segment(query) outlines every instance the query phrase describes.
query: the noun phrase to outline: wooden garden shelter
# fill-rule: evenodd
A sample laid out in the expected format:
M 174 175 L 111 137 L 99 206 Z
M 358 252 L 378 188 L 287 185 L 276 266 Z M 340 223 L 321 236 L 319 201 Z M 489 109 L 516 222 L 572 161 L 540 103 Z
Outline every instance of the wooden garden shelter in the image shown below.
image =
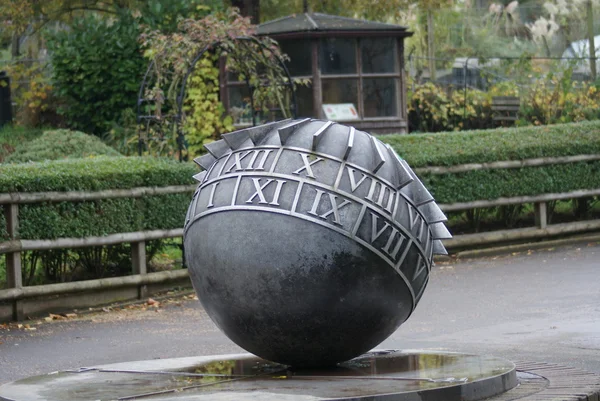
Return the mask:
M 406 27 L 317 13 L 303 13 L 288 16 L 261 24 L 258 28 L 258 36 L 268 36 L 278 41 L 282 49 L 291 59 L 287 64 L 291 77 L 310 79 L 311 85 L 297 87 L 297 116 L 322 118 L 350 124 L 361 130 L 378 133 L 407 132 L 406 83 L 404 73 L 404 38 L 412 35 Z M 228 85 L 228 109 L 244 97 L 240 92 L 245 87 L 232 82 Z

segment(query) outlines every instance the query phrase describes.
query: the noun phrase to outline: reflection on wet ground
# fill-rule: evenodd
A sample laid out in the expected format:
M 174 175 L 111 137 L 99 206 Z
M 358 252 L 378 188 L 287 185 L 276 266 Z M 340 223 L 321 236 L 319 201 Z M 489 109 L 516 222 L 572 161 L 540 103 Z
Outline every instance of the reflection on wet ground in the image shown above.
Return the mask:
M 184 366 L 157 371 L 156 364 L 150 369 L 144 369 L 144 362 L 132 363 L 130 370 L 123 363 L 117 368 L 103 367 L 62 372 L 52 375 L 40 376 L 19 381 L 0 388 L 0 400 L 7 388 L 15 400 L 26 399 L 17 397 L 21 391 L 38 394 L 40 398 L 26 398 L 52 400 L 131 400 L 135 399 L 178 400 L 193 395 L 196 400 L 223 398 L 225 394 L 238 396 L 237 400 L 243 400 L 251 394 L 265 393 L 283 396 L 293 396 L 300 400 L 336 399 L 418 392 L 423 393 L 452 389 L 450 397 L 465 398 L 460 389 L 476 386 L 478 395 L 496 395 L 501 387 L 504 392 L 516 384 L 514 364 L 502 359 L 473 355 L 419 351 L 405 352 L 392 350 L 373 352 L 326 369 L 294 369 L 288 366 L 266 361 L 250 355 L 234 359 L 212 360 L 192 366 Z M 484 393 L 485 387 L 496 393 Z

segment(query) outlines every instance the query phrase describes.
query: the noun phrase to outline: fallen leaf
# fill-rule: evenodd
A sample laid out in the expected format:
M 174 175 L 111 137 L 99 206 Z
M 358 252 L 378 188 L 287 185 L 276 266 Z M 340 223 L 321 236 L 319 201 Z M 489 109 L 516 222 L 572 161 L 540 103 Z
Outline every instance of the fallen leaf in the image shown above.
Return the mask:
M 67 313 L 65 316 L 68 318 L 76 318 L 77 316 L 77 314 L 75 313 Z

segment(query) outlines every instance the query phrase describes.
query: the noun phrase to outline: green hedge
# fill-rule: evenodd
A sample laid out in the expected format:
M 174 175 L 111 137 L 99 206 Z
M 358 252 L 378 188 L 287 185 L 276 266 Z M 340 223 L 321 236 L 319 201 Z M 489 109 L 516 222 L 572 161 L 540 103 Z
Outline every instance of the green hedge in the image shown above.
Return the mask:
M 68 202 L 37 204 L 24 204 L 20 206 L 20 229 L 21 239 L 36 239 L 66 237 L 78 237 L 145 230 L 180 228 L 183 224 L 185 214 L 191 198 L 191 194 L 170 194 L 133 198 L 125 198 L 80 202 Z M 108 189 L 124 189 L 137 187 L 183 185 L 193 184 L 192 174 L 197 173 L 197 168 L 191 164 L 162 159 L 146 158 L 121 158 L 100 157 L 87 159 L 75 159 L 36 163 L 0 165 L 0 192 L 93 191 Z M 6 239 L 4 218 L 0 218 L 0 238 Z
M 122 155 L 114 149 L 106 145 L 97 137 L 80 132 L 63 129 L 45 131 L 40 137 L 27 142 L 20 143 L 14 150 L 14 152 L 6 157 L 5 161 L 11 163 L 19 163 L 72 158 L 83 158 L 102 155 L 118 157 Z
M 379 139 L 391 145 L 412 167 L 437 166 L 447 166 L 471 163 L 479 163 L 509 160 L 517 160 L 533 158 L 600 153 L 600 121 L 585 121 L 587 122 L 542 126 L 538 127 L 504 128 L 489 130 L 437 133 L 433 134 L 389 135 L 380 136 Z
M 586 163 L 586 162 L 514 169 L 477 170 L 462 173 L 437 175 L 421 174 L 421 179 L 430 190 L 438 203 L 445 203 L 466 202 L 478 200 L 495 199 L 502 197 L 533 196 L 548 193 L 558 193 L 586 189 L 595 189 L 600 188 L 600 161 Z
M 583 154 L 600 154 L 600 121 L 587 122 L 536 127 L 509 128 L 481 131 L 469 131 L 432 134 L 398 135 L 381 136 L 380 139 L 390 144 L 413 168 L 429 166 L 444 166 L 546 157 L 569 156 Z M 532 196 L 547 193 L 557 193 L 578 190 L 600 188 L 600 161 L 595 161 L 533 167 L 506 169 L 492 169 L 471 171 L 460 173 L 436 175 L 422 172 L 420 177 L 439 203 L 452 203 L 520 196 Z

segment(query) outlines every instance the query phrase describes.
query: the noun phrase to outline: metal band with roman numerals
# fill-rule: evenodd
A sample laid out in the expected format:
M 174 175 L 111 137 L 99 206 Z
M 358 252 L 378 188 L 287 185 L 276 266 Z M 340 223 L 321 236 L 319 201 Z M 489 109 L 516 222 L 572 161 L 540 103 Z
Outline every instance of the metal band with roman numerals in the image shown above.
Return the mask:
M 238 210 L 248 210 L 287 215 L 320 225 L 352 239 L 377 255 L 394 269 L 404 280 L 411 292 L 414 309 L 426 286 L 434 255 L 447 253 L 440 240 L 452 237 L 444 225 L 446 218 L 411 168 L 391 148 L 372 136 L 339 124 L 309 119 L 295 121 L 287 120 L 226 134 L 222 139 L 206 146 L 209 153 L 195 160 L 205 171 L 195 176 L 200 184 L 194 196 L 185 221 L 185 231 L 196 221 L 208 215 Z M 310 125 L 311 136 L 296 134 Z M 405 264 L 408 254 L 415 254 L 417 259 Z

